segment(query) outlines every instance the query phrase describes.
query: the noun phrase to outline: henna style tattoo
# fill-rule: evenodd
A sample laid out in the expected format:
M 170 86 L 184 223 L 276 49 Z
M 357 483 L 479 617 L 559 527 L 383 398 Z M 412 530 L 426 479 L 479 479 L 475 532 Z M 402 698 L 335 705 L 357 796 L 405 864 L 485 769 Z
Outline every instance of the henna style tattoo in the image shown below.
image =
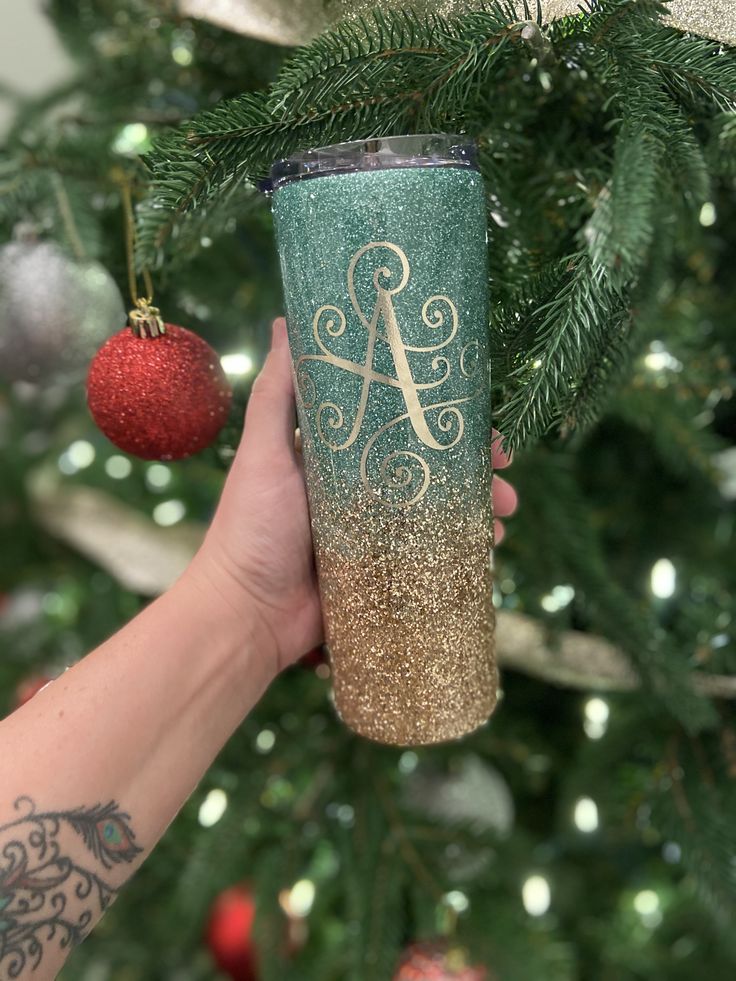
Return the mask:
M 131 862 L 143 849 L 134 843 L 135 836 L 129 824 L 130 817 L 114 802 L 64 811 L 38 812 L 33 799 L 23 796 L 13 803 L 18 817 L 0 827 L 0 977 L 17 978 L 25 968 L 35 969 L 43 961 L 44 945 L 56 938 L 63 949 L 81 942 L 96 919 L 112 902 L 119 888 L 106 881 L 103 871 Z M 80 839 L 96 863 L 96 868 L 75 862 L 67 853 L 69 844 Z

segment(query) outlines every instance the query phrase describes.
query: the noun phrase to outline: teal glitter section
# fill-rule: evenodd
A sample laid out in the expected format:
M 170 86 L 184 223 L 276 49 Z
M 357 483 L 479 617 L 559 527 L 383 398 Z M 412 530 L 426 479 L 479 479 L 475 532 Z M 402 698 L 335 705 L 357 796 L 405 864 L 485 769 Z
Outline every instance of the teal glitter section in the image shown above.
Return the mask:
M 426 444 L 415 432 L 409 419 L 398 422 L 377 439 L 366 463 L 367 484 L 388 500 L 400 501 L 413 493 L 422 475 L 419 463 L 405 454 L 417 454 L 429 468 L 429 483 L 423 499 L 424 505 L 461 493 L 469 502 L 469 490 L 487 494 L 491 427 L 488 364 L 488 310 L 484 190 L 480 174 L 467 168 L 425 167 L 337 174 L 293 182 L 276 190 L 273 205 L 292 355 L 296 364 L 302 355 L 324 355 L 313 334 L 314 315 L 325 305 L 338 308 L 321 315 L 319 335 L 331 356 L 365 366 L 370 334 L 348 292 L 350 261 L 370 243 L 392 243 L 370 249 L 354 267 L 354 296 L 367 321 L 373 317 L 381 286 L 390 291 L 398 285 L 402 275 L 401 252 L 410 270 L 405 287 L 390 298 L 402 344 L 409 347 L 431 347 L 446 339 L 451 329 L 451 309 L 443 299 L 430 306 L 428 316 L 432 322 L 444 314 L 444 324 L 435 328 L 422 321 L 422 306 L 433 297 L 447 297 L 457 309 L 458 329 L 453 341 L 432 351 L 406 351 L 411 380 L 417 385 L 438 380 L 450 368 L 443 384 L 416 392 L 422 407 L 464 399 L 475 393 L 473 400 L 458 404 L 464 423 L 463 435 L 453 447 L 442 451 Z M 331 488 L 336 502 L 367 491 L 361 475 L 361 457 L 367 442 L 385 423 L 409 411 L 402 389 L 372 380 L 358 437 L 346 449 L 329 449 L 318 432 L 318 409 L 326 402 L 338 407 L 322 409 L 322 431 L 332 442 L 345 442 L 357 416 L 363 383 L 362 376 L 326 361 L 302 361 L 310 378 L 302 381 L 298 410 L 308 476 Z M 453 441 L 459 422 L 453 410 L 428 409 L 422 413 L 432 437 L 444 445 Z M 396 379 L 397 365 L 387 340 L 376 338 L 372 369 Z M 398 475 L 414 474 L 409 489 L 388 488 L 379 466 L 394 453 L 393 467 L 405 465 Z M 328 321 L 339 327 L 341 311 L 346 325 L 340 336 L 330 336 Z M 378 317 L 377 331 L 386 336 L 385 317 Z M 470 379 L 461 372 L 462 349 L 466 371 L 476 368 Z M 337 409 L 343 413 L 342 426 L 333 428 L 329 421 L 339 421 Z

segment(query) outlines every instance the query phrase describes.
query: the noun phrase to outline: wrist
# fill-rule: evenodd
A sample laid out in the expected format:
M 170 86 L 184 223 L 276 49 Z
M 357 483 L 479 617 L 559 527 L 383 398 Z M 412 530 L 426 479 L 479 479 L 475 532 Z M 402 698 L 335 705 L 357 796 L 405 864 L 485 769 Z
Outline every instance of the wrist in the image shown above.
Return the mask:
M 276 642 L 255 601 L 242 586 L 214 556 L 205 541 L 173 588 L 188 594 L 183 601 L 194 604 L 209 622 L 211 630 L 229 641 L 228 649 L 232 651 L 232 657 L 243 662 L 244 669 L 250 674 L 255 665 L 267 684 L 278 674 L 278 652 Z

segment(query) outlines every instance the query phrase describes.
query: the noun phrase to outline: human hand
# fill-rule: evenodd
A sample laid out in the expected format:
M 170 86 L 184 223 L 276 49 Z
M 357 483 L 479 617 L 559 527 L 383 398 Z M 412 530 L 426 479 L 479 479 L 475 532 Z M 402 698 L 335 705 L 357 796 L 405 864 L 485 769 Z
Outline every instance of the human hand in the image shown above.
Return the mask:
M 512 484 L 500 477 L 496 476 L 495 471 L 509 466 L 513 459 L 501 449 L 501 435 L 494 429 L 492 441 L 492 465 L 494 472 L 492 483 L 492 491 L 494 515 L 494 543 L 497 547 L 505 536 L 505 525 L 499 518 L 510 516 L 516 511 L 518 504 L 518 496 Z
M 285 320 L 281 317 L 273 323 L 272 344 L 264 366 L 254 382 L 247 407 L 243 435 L 206 540 L 193 564 L 231 609 L 254 612 L 272 651 L 275 674 L 323 642 L 323 623 L 314 561 L 302 455 L 295 442 L 295 404 L 291 371 L 291 357 Z M 518 501 L 512 485 L 496 476 L 493 483 L 496 515 L 511 515 Z M 494 439 L 492 455 L 494 468 L 503 468 L 511 462 Z M 496 545 L 504 536 L 503 523 L 496 519 Z

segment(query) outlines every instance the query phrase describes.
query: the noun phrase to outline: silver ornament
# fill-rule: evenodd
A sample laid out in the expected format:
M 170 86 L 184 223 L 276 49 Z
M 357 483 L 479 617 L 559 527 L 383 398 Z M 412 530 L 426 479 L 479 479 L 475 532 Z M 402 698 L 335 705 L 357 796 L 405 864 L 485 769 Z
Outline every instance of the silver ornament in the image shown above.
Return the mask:
M 10 382 L 20 381 L 41 382 L 63 381 L 68 383 L 82 378 L 93 355 L 105 339 L 125 325 L 126 313 L 119 289 L 105 268 L 96 261 L 73 261 L 52 242 L 16 241 L 0 247 L 0 379 Z

